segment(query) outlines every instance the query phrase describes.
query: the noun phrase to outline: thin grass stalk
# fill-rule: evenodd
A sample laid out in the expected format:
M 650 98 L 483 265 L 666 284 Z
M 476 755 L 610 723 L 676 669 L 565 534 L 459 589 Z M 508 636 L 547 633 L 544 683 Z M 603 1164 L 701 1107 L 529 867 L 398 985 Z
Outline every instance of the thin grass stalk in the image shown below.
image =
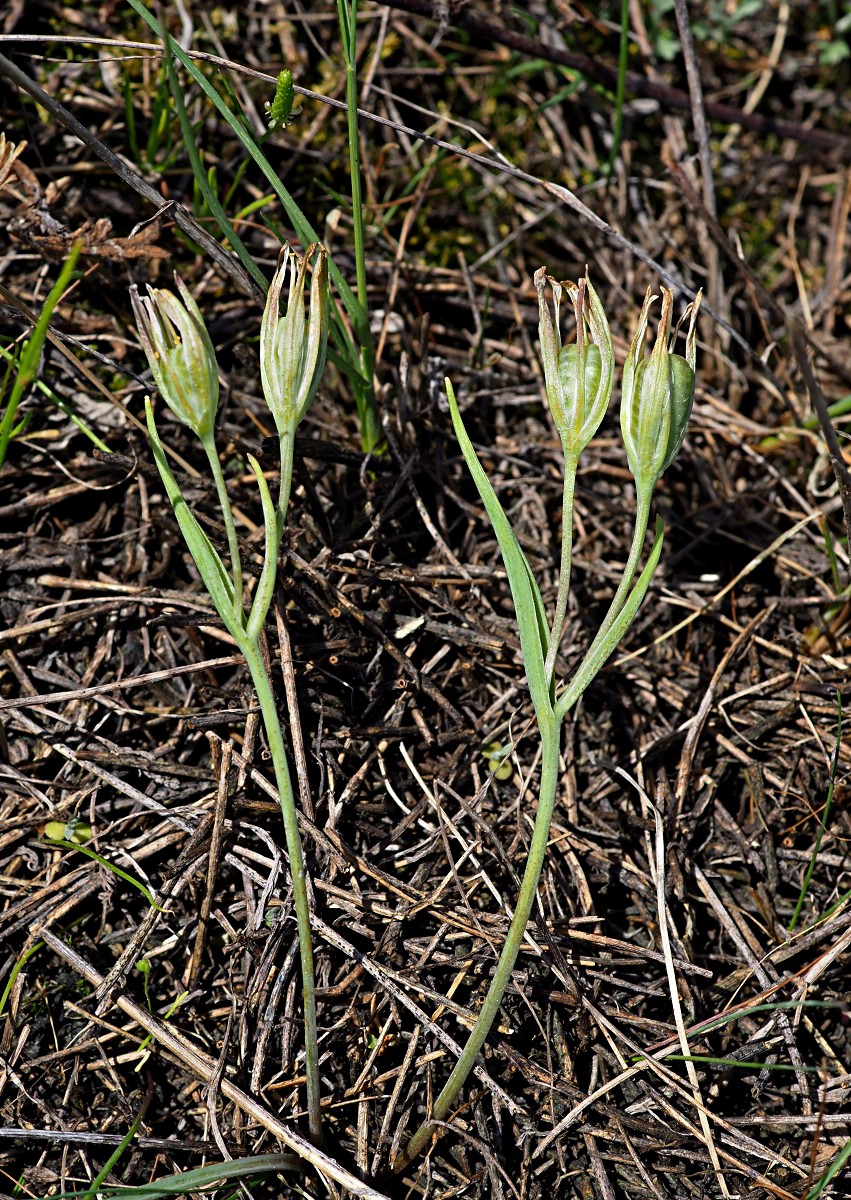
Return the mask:
M 265 659 L 258 639 L 248 639 L 240 647 L 252 678 L 263 720 L 273 766 L 285 831 L 297 924 L 301 967 L 305 1034 L 305 1067 L 308 1117 L 311 1140 L 319 1149 L 323 1143 L 320 1097 L 319 1065 L 313 946 L 306 874 L 294 795 L 281 722 Z
M 617 158 L 622 135 L 629 48 L 629 0 L 621 0 L 619 52 L 615 102 L 615 113 L 612 137 L 612 145 L 608 161 L 605 168 L 605 175 L 610 176 Z
M 541 740 L 541 777 L 537 812 L 526 865 L 513 917 L 487 995 L 460 1057 L 448 1080 L 434 1104 L 430 1117 L 423 1122 L 393 1166 L 397 1172 L 405 1169 L 424 1149 L 429 1140 L 435 1123 L 443 1121 L 470 1072 L 496 1018 L 519 954 L 536 896 L 548 844 L 560 770 L 559 758 L 561 722 L 551 715 L 539 721 Z
M 356 40 L 357 0 L 337 0 L 338 16 L 345 62 L 346 80 L 347 122 L 356 278 L 356 295 L 363 312 L 368 314 L 368 294 L 365 251 L 365 230 L 363 210 L 358 111 Z M 363 389 L 358 401 L 362 446 L 365 452 L 372 451 L 381 437 L 374 397 L 374 356 L 370 323 L 367 319 L 361 328 L 359 353 L 361 374 L 365 383 L 356 385 L 358 390 Z
M 250 276 L 264 292 L 268 286 L 265 277 L 256 264 L 223 208 L 203 166 L 196 137 L 191 125 L 170 50 L 162 7 L 157 5 L 159 16 L 159 35 L 163 41 L 165 62 L 170 90 L 180 126 L 182 139 L 195 180 L 209 210 Z
M 33 330 L 22 349 L 16 365 L 16 374 L 11 393 L 0 421 L 0 470 L 4 464 L 10 442 L 26 427 L 27 417 L 16 425 L 16 417 L 20 402 L 29 387 L 38 380 L 42 349 L 48 333 L 49 323 L 55 309 L 71 281 L 75 265 L 83 247 L 83 240 L 76 240 L 72 246 L 69 255 L 43 305 Z

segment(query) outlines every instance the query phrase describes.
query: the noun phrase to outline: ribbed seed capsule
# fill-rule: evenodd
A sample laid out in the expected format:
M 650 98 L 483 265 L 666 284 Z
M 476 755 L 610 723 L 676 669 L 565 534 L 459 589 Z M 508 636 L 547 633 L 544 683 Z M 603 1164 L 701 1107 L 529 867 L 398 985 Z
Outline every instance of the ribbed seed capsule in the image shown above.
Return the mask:
M 576 459 L 594 435 L 606 411 L 613 387 L 614 355 L 609 327 L 602 305 L 587 276 L 577 284 L 570 282 L 560 283 L 546 275 L 542 267 L 534 276 L 539 299 L 539 336 L 549 409 L 566 454 Z M 563 347 L 560 330 L 560 305 L 564 288 L 568 291 L 574 307 L 577 335 L 576 344 Z M 547 281 L 552 289 L 554 321 L 545 298 Z
M 181 299 L 166 289 L 149 289 L 147 296 L 141 296 L 135 287 L 131 288 L 131 301 L 142 344 L 158 389 L 174 415 L 203 439 L 212 433 L 218 406 L 219 386 L 215 352 L 199 308 L 181 279 L 175 276 Z
M 303 418 L 316 393 L 326 360 L 330 300 L 326 250 L 312 244 L 302 259 L 287 246 L 283 249 L 268 295 L 261 326 L 260 345 L 261 380 L 265 398 L 280 434 L 292 433 Z M 315 251 L 317 255 L 311 280 L 309 314 L 305 313 L 305 286 L 309 261 Z M 286 312 L 280 315 L 280 298 L 289 271 L 289 279 Z
M 653 351 L 645 358 L 642 354 L 650 309 L 655 298 L 648 289 L 642 308 L 637 329 L 624 365 L 621 428 L 629 465 L 640 493 L 648 494 L 680 450 L 690 418 L 694 392 L 696 355 L 696 320 L 702 293 L 686 310 L 670 336 L 673 294 L 663 287 L 663 306 Z M 686 317 L 690 317 L 685 358 L 672 350 L 682 324 Z

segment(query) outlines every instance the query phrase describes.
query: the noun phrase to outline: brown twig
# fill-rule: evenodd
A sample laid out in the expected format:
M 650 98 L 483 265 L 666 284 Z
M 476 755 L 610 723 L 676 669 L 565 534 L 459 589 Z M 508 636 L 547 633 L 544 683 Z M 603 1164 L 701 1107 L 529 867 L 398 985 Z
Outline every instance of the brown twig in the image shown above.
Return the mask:
M 836 432 L 830 417 L 826 400 L 813 370 L 807 350 L 805 329 L 796 317 L 788 316 L 787 327 L 793 352 L 804 379 L 809 397 L 823 433 L 837 482 L 844 515 L 847 536 L 851 546 L 851 474 L 843 457 Z
M 160 212 L 168 209 L 179 228 L 208 253 L 242 294 L 259 298 L 262 302 L 263 296 L 240 263 L 224 250 L 220 244 L 190 214 L 181 204 L 167 200 L 141 177 L 133 171 L 69 111 L 4 55 L 0 54 L 0 72 L 44 107 L 66 128 L 86 145 L 124 182 L 135 190 Z

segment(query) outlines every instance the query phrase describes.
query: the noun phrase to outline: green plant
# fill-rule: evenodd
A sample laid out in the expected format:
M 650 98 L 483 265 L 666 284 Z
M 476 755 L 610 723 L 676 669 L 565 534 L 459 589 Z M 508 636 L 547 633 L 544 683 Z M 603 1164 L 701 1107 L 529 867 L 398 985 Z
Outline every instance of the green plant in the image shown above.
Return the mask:
M 735 5 L 728 4 L 725 0 L 714 0 L 709 4 L 702 7 L 702 15 L 690 24 L 695 41 L 714 43 L 723 47 L 730 42 L 737 26 L 746 19 L 758 13 L 763 7 L 763 0 L 741 0 Z M 647 13 L 648 31 L 653 41 L 656 55 L 665 61 L 673 61 L 680 54 L 680 40 L 677 32 L 668 27 L 667 19 L 674 9 L 674 0 L 651 0 Z
M 547 280 L 543 267 L 534 277 L 539 296 L 539 332 L 548 403 L 565 454 L 561 570 L 553 620 L 549 621 L 538 586 L 524 553 L 467 435 L 450 380 L 445 383 L 455 435 L 498 539 L 514 603 L 525 672 L 541 742 L 541 774 L 536 818 L 516 908 L 486 997 L 459 1060 L 425 1120 L 393 1166 L 402 1171 L 428 1143 L 434 1123 L 445 1119 L 493 1025 L 514 967 L 537 893 L 557 793 L 561 727 L 564 719 L 626 633 L 649 586 L 661 553 L 663 534 L 660 519 L 647 564 L 633 585 L 646 535 L 653 489 L 680 449 L 690 415 L 695 381 L 697 296 L 671 335 L 672 294 L 664 288 L 662 311 L 653 352 L 644 357 L 644 341 L 653 299 L 648 289 L 623 372 L 621 426 L 628 463 L 635 480 L 637 514 L 631 551 L 619 586 L 607 614 L 573 678 L 557 687 L 554 668 L 566 611 L 570 572 L 574 483 L 579 457 L 596 431 L 607 408 L 613 385 L 614 357 L 606 314 L 587 277 L 577 284 L 552 281 L 554 321 L 544 296 Z M 560 301 L 565 288 L 575 306 L 576 344 L 563 347 L 560 332 Z M 672 349 L 682 322 L 690 315 L 684 358 Z
M 182 280 L 176 280 L 180 297 L 166 290 L 150 290 L 144 299 L 134 288 L 131 297 L 142 344 L 159 390 L 174 415 L 197 435 L 204 449 L 214 483 L 227 536 L 230 564 L 228 568 L 188 507 L 171 470 L 155 423 L 150 396 L 146 401 L 147 424 L 155 460 L 179 526 L 206 589 L 247 664 L 258 699 L 274 769 L 284 823 L 299 937 L 305 1028 L 305 1061 L 310 1132 L 315 1144 L 322 1142 L 313 953 L 305 868 L 284 736 L 262 644 L 264 626 L 274 594 L 278 557 L 290 492 L 295 432 L 315 394 L 324 367 L 328 333 L 329 295 L 325 250 L 312 245 L 301 259 L 286 246 L 268 294 L 261 330 L 261 375 L 265 398 L 279 433 L 281 454 L 279 494 L 275 505 L 257 460 L 248 456 L 259 488 L 265 527 L 264 561 L 248 612 L 244 605 L 243 570 L 232 510 L 215 442 L 215 424 L 219 395 L 216 355 L 198 307 Z M 315 255 L 308 316 L 305 312 L 305 287 L 309 262 Z M 288 273 L 290 285 L 285 315 L 278 311 Z

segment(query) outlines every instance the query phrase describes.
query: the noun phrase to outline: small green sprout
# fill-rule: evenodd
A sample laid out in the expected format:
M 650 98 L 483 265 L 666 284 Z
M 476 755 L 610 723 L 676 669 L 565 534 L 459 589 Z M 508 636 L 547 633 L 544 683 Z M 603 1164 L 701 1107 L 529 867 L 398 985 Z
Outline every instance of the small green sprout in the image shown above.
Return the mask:
M 71 843 L 82 844 L 90 840 L 93 832 L 91 825 L 77 818 L 72 818 L 66 822 L 56 820 L 47 822 L 44 827 L 44 837 L 51 841 L 65 841 Z
M 499 740 L 492 740 L 482 746 L 482 752 L 488 763 L 489 768 L 498 781 L 505 781 L 511 778 L 513 774 L 513 769 L 510 759 L 512 746 L 504 747 Z

